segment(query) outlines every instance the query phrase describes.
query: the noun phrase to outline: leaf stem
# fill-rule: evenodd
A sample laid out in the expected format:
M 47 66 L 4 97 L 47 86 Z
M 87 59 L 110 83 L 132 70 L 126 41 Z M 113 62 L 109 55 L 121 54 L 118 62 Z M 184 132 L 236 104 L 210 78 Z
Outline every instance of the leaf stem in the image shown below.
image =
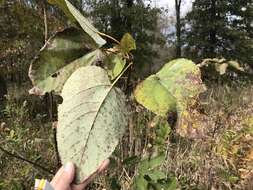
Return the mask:
M 133 63 L 134 62 L 130 62 L 127 67 L 124 68 L 124 69 L 114 81 L 113 80 L 112 86 L 114 86 L 119 79 L 125 72 Z
M 124 68 L 124 69 L 120 74 L 113 82 L 104 97 L 105 97 L 100 104 L 98 109 L 94 118 L 95 121 L 102 105 L 104 102 L 106 97 L 110 92 L 113 88 L 113 87 L 119 79 L 124 73 L 133 63 L 131 61 L 128 66 Z M 85 151 L 87 147 L 87 143 L 90 137 L 91 131 L 93 129 L 94 125 L 94 120 L 93 122 L 89 132 L 88 136 L 84 145 L 84 147 L 82 151 L 80 165 L 83 161 L 83 159 Z
M 120 42 L 111 36 L 104 33 L 98 32 L 99 35 L 103 36 L 112 40 L 118 44 L 120 44 Z
M 38 164 L 37 163 L 27 159 L 18 155 L 12 153 L 6 150 L 2 147 L 0 145 L 0 150 L 9 156 L 10 156 L 23 161 L 32 165 L 35 167 L 36 167 L 48 173 L 53 175 L 54 174 L 50 169 L 46 168 L 45 167 Z

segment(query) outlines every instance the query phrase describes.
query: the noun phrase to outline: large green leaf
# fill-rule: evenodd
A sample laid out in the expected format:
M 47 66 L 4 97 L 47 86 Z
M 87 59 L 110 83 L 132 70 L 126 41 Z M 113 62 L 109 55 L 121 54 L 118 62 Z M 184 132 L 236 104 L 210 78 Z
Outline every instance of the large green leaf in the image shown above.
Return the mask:
M 185 109 L 187 105 L 194 103 L 199 94 L 205 90 L 205 86 L 203 84 L 201 80 L 201 74 L 199 69 L 192 61 L 185 59 L 176 59 L 166 64 L 159 72 L 154 75 L 152 75 L 139 84 L 136 89 L 134 94 L 137 101 L 145 107 L 150 110 L 159 115 L 164 116 L 170 111 L 175 111 L 177 107 L 178 113 Z
M 55 5 L 57 5 L 72 22 L 76 21 L 75 18 L 69 10 L 66 4 L 65 0 L 48 0 L 49 3 Z
M 126 61 L 121 54 L 115 54 L 111 53 L 113 54 L 108 55 L 106 59 L 105 58 L 105 63 L 107 67 L 107 68 L 108 76 L 109 74 L 111 80 L 113 80 L 121 73 L 124 68 L 126 64 Z
M 162 84 L 159 78 L 158 78 L 154 75 L 152 75 L 138 85 L 134 92 L 134 95 L 137 101 L 145 107 L 158 115 L 165 116 L 170 110 L 176 111 L 176 100 L 171 94 Z
M 45 93 L 53 90 L 59 93 L 61 90 L 64 83 L 74 70 L 81 66 L 89 65 L 99 59 L 102 53 L 98 50 L 93 51 L 89 53 L 84 56 L 84 54 L 92 50 L 96 49 L 96 46 L 92 40 L 85 34 L 75 28 L 69 28 L 65 30 L 60 32 L 59 32 L 49 40 L 41 50 L 39 54 L 33 61 L 30 67 L 29 76 L 33 83 L 34 87 L 30 92 L 41 95 Z
M 57 137 L 59 153 L 63 164 L 69 161 L 71 161 L 75 163 L 77 167 L 77 182 L 81 182 L 82 179 L 92 174 L 101 163 L 104 160 L 109 157 L 114 150 L 119 140 L 122 136 L 127 123 L 126 108 L 124 96 L 118 88 L 112 88 L 108 77 L 106 71 L 99 67 L 95 66 L 88 66 L 80 68 L 72 74 L 65 84 L 62 91 L 63 103 L 59 106 L 58 113 L 58 118 Z
M 156 75 L 152 75 L 138 85 L 134 93 L 135 97 L 137 101 L 138 102 L 148 109 L 159 115 L 164 116 L 171 110 L 176 110 L 176 100 L 166 88 L 161 84 L 160 79 L 155 76 Z
M 67 0 L 49 0 L 50 3 L 58 5 L 64 12 L 72 21 L 75 20 L 79 23 L 82 28 L 95 42 L 98 46 L 99 48 L 107 42 L 99 35 L 99 31 L 81 14 L 79 10 L 78 10 Z

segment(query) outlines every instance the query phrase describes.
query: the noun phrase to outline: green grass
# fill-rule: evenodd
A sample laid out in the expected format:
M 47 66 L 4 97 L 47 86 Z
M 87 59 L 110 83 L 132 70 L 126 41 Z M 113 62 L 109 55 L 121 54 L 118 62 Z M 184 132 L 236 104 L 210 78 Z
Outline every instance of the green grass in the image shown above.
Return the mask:
M 15 99 L 15 101 L 10 97 L 9 97 L 4 113 L 0 120 L 1 125 L 0 146 L 12 154 L 19 156 L 43 166 L 52 170 L 56 170 L 56 164 L 53 140 L 53 133 L 52 126 L 50 122 L 45 123 L 38 119 L 33 119 L 29 118 L 29 110 L 27 105 L 27 101 L 17 103 Z M 38 177 L 43 177 L 45 176 L 50 177 L 48 173 L 28 163 L 21 160 L 8 155 L 0 150 L 0 189 L 31 189 L 34 182 L 34 178 Z

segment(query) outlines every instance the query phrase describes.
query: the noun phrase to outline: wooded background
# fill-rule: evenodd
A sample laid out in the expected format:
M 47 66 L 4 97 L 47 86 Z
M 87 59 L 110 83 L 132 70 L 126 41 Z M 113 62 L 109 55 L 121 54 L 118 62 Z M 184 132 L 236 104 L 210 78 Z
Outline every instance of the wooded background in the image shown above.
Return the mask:
M 203 96 L 198 109 L 210 117 L 216 127 L 206 126 L 214 131 L 205 142 L 182 140 L 172 143 L 169 149 L 176 157 L 170 156 L 170 162 L 167 166 L 170 175 L 176 178 L 179 189 L 252 189 L 253 164 L 252 137 L 248 139 L 242 138 L 252 134 L 252 108 L 253 50 L 253 0 L 195 0 L 186 16 L 181 16 L 185 0 L 168 0 L 167 3 L 175 3 L 174 10 L 169 10 L 164 7 L 155 7 L 153 1 L 135 0 L 69 0 L 73 5 L 92 21 L 97 29 L 119 40 L 127 31 L 136 39 L 137 49 L 133 52 L 134 58 L 134 64 L 125 76 L 127 86 L 125 90 L 129 97 L 137 82 L 161 68 L 164 63 L 176 58 L 184 57 L 192 60 L 196 63 L 200 63 L 207 58 L 216 58 L 237 61 L 245 71 L 231 69 L 223 75 L 218 74 L 213 65 L 203 68 L 202 78 L 207 85 L 209 89 Z M 27 189 L 32 186 L 34 177 L 51 176 L 42 168 L 30 165 L 14 156 L 19 155 L 56 171 L 58 165 L 57 156 L 54 151 L 54 139 L 51 127 L 51 121 L 55 120 L 54 112 L 57 108 L 50 104 L 50 97 L 40 98 L 28 95 L 28 89 L 32 87 L 28 75 L 28 71 L 30 63 L 50 36 L 71 25 L 62 11 L 57 7 L 44 0 L 0 0 L 0 129 L 1 135 L 0 146 L 9 152 L 0 151 L 0 189 Z M 115 171 L 103 178 L 91 188 L 130 189 L 135 169 L 129 167 L 123 177 Z M 137 127 L 131 143 L 142 144 L 136 137 L 141 137 L 144 141 L 150 138 L 149 133 L 152 128 L 143 130 L 144 126 L 149 126 L 151 119 L 151 114 L 146 112 L 145 117 L 132 119 L 133 125 Z M 223 141 L 227 149 L 226 156 L 217 156 L 213 147 Z M 208 152 L 208 156 L 200 153 L 196 154 L 197 149 Z M 137 157 L 142 157 L 142 152 L 137 150 Z M 233 150 L 241 146 L 234 155 Z M 246 133 L 245 125 L 251 132 Z M 192 144 L 190 149 L 186 143 Z M 189 171 L 189 164 L 193 171 Z M 233 135 L 226 133 L 230 131 Z M 233 141 L 232 146 L 228 144 Z M 203 145 L 200 149 L 199 143 Z M 236 129 L 232 127 L 238 125 Z M 25 167 L 20 168 L 20 164 Z

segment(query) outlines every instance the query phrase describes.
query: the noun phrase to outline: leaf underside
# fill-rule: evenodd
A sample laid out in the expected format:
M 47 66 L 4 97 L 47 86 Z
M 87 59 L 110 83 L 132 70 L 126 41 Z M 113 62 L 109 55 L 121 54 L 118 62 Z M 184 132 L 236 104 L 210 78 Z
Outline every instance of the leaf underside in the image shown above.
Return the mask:
M 57 137 L 59 153 L 63 164 L 69 161 L 71 161 L 75 163 L 77 167 L 76 174 L 76 182 L 79 183 L 85 178 L 96 171 L 97 167 L 106 159 L 111 155 L 117 145 L 119 140 L 123 135 L 127 122 L 125 99 L 123 94 L 118 88 L 112 88 L 108 77 L 105 70 L 96 66 L 87 66 L 80 68 L 72 74 L 65 84 L 62 91 L 63 102 L 58 109 L 58 118 Z

